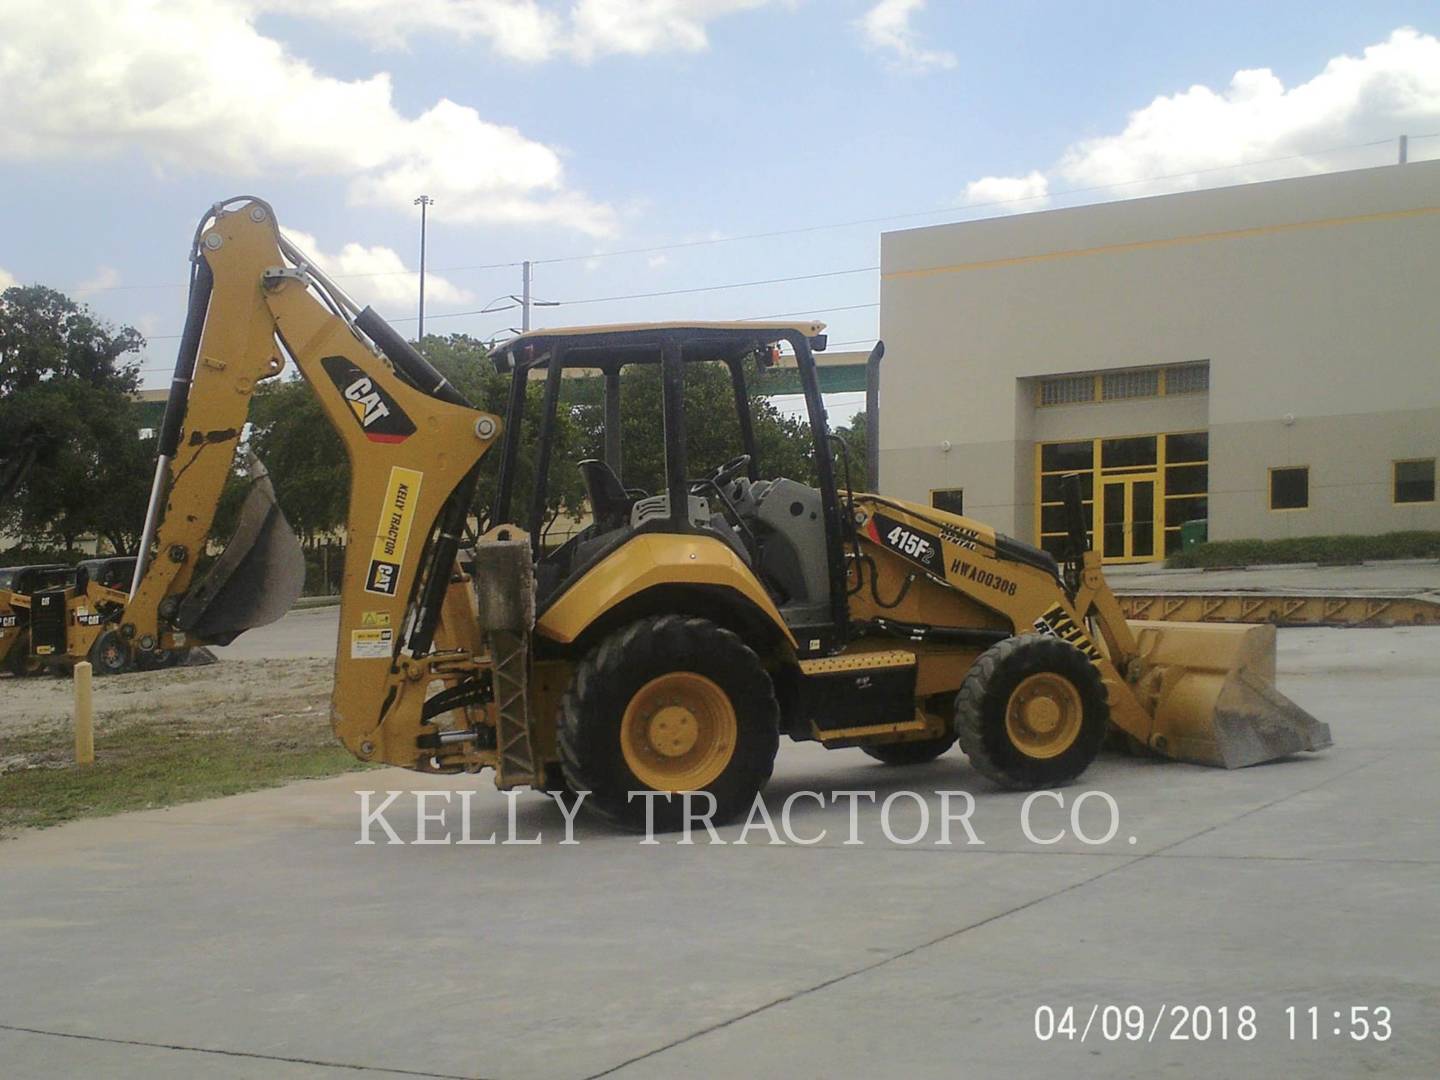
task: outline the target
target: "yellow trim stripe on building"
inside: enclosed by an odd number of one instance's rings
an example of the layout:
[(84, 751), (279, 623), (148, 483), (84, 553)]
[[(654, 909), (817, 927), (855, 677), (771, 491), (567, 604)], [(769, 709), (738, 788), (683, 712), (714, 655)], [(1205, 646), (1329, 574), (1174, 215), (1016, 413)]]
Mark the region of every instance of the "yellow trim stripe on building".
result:
[(1112, 253), (1167, 248), (1209, 241), (1246, 238), (1320, 228), (1398, 220), (1439, 213), (1440, 207), (1426, 207), (1412, 209), (1255, 227), (1077, 249), (1056, 251), (937, 267), (882, 273), (882, 280), (918, 277), (1020, 265), (1031, 263)]

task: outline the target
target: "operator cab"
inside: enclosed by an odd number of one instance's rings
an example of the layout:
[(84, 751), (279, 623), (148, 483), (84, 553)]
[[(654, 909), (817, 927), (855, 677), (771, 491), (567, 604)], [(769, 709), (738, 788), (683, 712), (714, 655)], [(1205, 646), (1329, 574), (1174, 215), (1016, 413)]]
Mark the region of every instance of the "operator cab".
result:
[[(689, 323), (537, 331), (503, 344), (493, 355), (497, 368), (512, 378), (496, 501), (488, 520), (524, 522), (534, 545), (538, 607), (541, 612), (585, 572), (635, 536), (648, 533), (693, 534), (719, 538), (758, 579), (797, 638), (843, 640), (845, 621), (844, 523), (813, 351), (825, 347), (822, 323)], [(758, 450), (748, 375), (770, 368), (784, 345), (793, 353), (809, 414), (813, 478), (778, 476)], [(548, 550), (544, 542), (551, 490), (563, 490), (569, 468), (591, 511), (592, 522), (563, 544)], [(730, 406), (724, 417), (687, 413), (686, 377), (715, 389), (715, 378), (727, 381)], [(621, 399), (659, 400), (654, 428), (623, 431), (624, 452), (639, 460), (627, 462), (622, 455)], [(557, 460), (556, 448), (578, 413), (600, 421), (578, 425), (599, 442), (570, 462)], [(521, 472), (529, 472), (528, 508), (514, 505)], [(532, 468), (523, 468), (521, 446), (533, 447)], [(655, 442), (661, 443), (660, 455), (634, 452)], [(543, 379), (543, 392), (526, 391)]]

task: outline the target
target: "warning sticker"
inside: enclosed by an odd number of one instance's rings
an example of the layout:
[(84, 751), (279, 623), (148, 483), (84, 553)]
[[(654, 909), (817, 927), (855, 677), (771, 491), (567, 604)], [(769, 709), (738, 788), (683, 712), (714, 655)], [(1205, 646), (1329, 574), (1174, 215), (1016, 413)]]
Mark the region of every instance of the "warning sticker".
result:
[(356, 629), (351, 632), (351, 659), (361, 660), (368, 659), (390, 659), (393, 654), (393, 629)]
[(404, 557), (412, 527), (423, 474), (414, 470), (393, 465), (381, 507), (377, 532), (364, 588), (368, 592), (389, 596), (396, 596)]
[(391, 627), (391, 616), (389, 611), (363, 611), (361, 619), (361, 627)]

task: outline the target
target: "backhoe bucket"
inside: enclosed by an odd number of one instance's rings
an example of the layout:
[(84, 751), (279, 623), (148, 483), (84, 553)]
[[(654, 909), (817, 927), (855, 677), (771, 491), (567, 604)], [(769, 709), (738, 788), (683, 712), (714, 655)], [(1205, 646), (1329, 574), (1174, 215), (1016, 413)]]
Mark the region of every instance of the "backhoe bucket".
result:
[(1139, 675), (1133, 689), (1155, 719), (1149, 746), (1158, 752), (1178, 760), (1236, 769), (1332, 745), (1330, 729), (1276, 689), (1276, 631), (1274, 626), (1130, 621), (1138, 646)]
[(262, 465), (252, 456), (249, 471), (254, 481), (241, 509), (235, 534), (202, 580), (189, 590), (178, 609), (176, 625), (208, 643), (226, 645), (243, 630), (272, 623), (287, 613), (304, 587), (305, 565), (300, 543), (277, 503), (274, 490)]

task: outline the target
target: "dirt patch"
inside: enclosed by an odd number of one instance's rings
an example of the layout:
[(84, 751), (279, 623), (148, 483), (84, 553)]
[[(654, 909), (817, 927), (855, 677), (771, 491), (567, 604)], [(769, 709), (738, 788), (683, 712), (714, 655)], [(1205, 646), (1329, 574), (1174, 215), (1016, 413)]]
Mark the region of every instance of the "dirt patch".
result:
[[(198, 667), (134, 673), (93, 680), (97, 733), (106, 725), (141, 716), (162, 716), (179, 721), (204, 718), (213, 723), (244, 722), (265, 715), (318, 712), (323, 723), (328, 713), (321, 706), (328, 700), (333, 674), (333, 661), (317, 659), (231, 661)], [(57, 723), (70, 724), (73, 704), (73, 684), (67, 677), (43, 676), (25, 679), (7, 678), (0, 682), (0, 748), (7, 735)]]
[(72, 683), (64, 678), (5, 679), (0, 685), (0, 832), (101, 814), (172, 804), (263, 787), (302, 777), (330, 775), (361, 766), (335, 739), (328, 720), (334, 662), (323, 659), (227, 661), (203, 667), (137, 673), (94, 680), (96, 764), (82, 769), (73, 763)]

